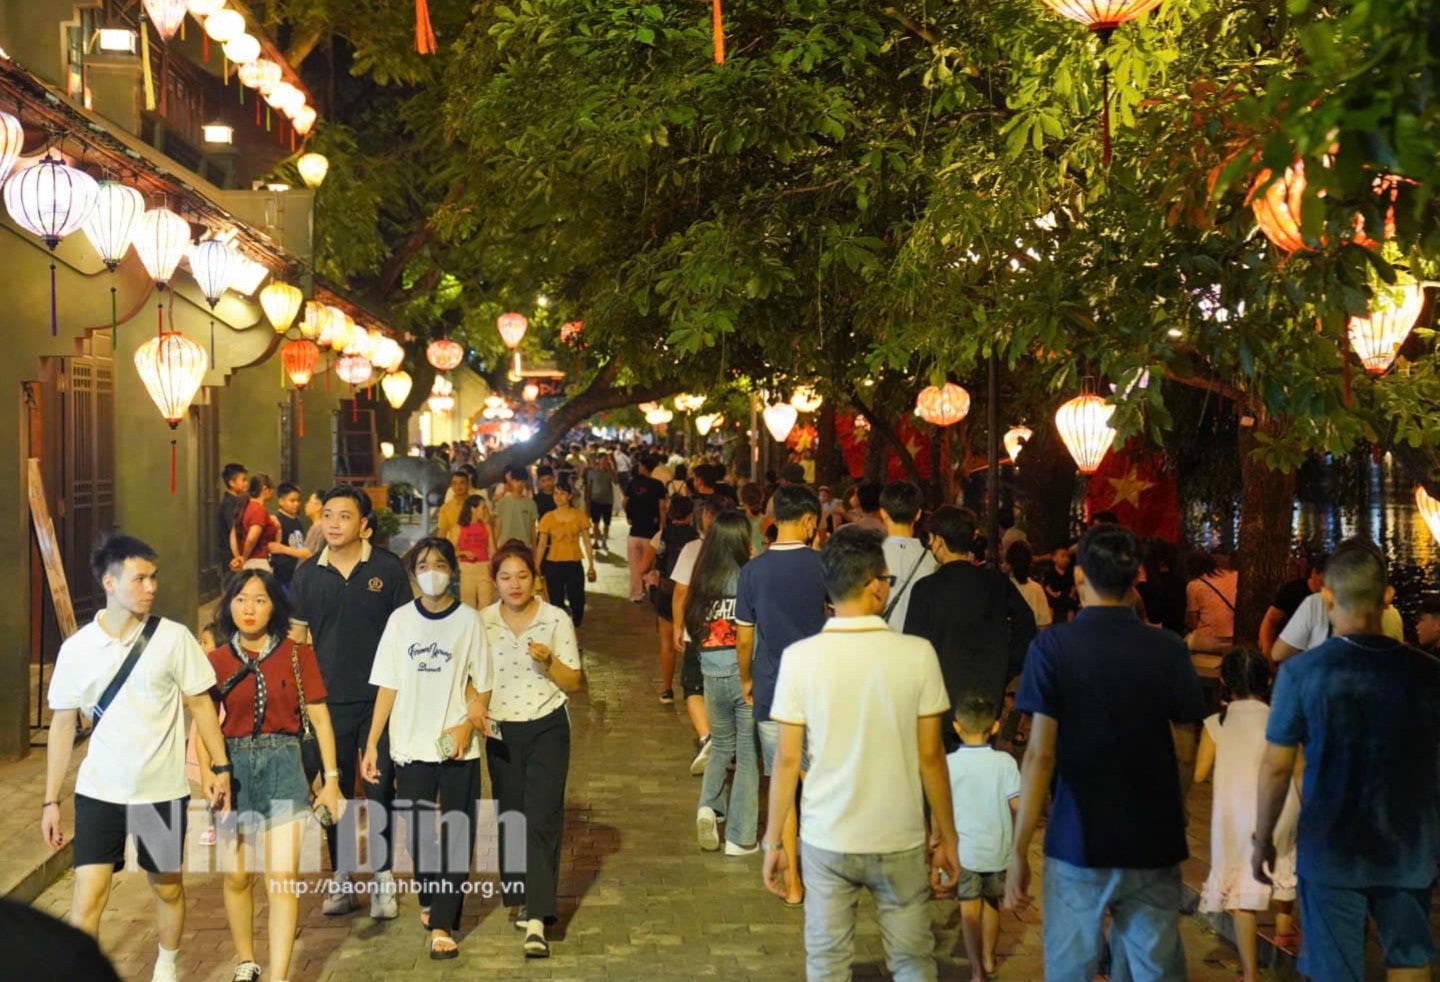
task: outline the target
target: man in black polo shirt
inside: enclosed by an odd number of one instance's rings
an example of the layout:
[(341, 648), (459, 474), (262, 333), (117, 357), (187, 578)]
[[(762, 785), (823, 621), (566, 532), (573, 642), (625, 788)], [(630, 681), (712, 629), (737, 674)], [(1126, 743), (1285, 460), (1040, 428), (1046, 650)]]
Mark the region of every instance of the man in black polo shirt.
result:
[[(369, 543), (370, 499), (352, 486), (335, 486), (323, 496), (324, 549), (297, 569), (290, 589), (293, 606), (292, 639), (312, 642), (322, 671), (335, 738), (340, 786), (347, 795), (354, 789), (359, 756), (367, 739), (377, 690), (368, 683), (376, 649), (392, 611), (414, 600), (409, 577), (397, 556)], [(386, 854), (377, 866), (376, 889), (371, 895), (371, 916), (378, 919), (394, 918), (398, 910), (390, 861), (393, 857), (393, 825), (387, 820), (394, 797), (394, 770), (386, 734), (379, 743), (380, 781), (363, 785), (367, 800), (384, 808)], [(349, 914), (358, 906), (347, 871), (338, 865), (338, 829), (333, 825), (327, 829), (327, 842), (334, 879), (323, 909), (327, 915)], [(371, 827), (381, 819), (371, 813)], [(319, 769), (312, 761), (308, 769)]]

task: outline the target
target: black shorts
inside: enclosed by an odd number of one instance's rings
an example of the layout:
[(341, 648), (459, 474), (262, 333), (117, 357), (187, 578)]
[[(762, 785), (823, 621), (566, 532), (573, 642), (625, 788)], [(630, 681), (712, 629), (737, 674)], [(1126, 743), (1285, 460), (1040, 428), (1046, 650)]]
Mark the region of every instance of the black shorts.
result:
[(658, 618), (668, 623), (673, 621), (673, 592), (668, 592), (652, 586), (647, 589), (648, 599)]
[(682, 693), (684, 698), (704, 695), (704, 678), (700, 658), (698, 645), (692, 641), (686, 644), (682, 659), (681, 674)]
[(148, 873), (172, 873), (182, 871), (185, 837), (188, 824), (188, 797), (160, 803), (129, 805), (113, 803), (77, 795), (75, 799), (75, 833), (73, 845), (73, 864), (75, 868), (109, 863), (116, 872), (124, 868), (126, 836), (133, 833), (136, 838), (138, 865)]
[(613, 503), (609, 502), (601, 502), (591, 501), (589, 507), (591, 520), (593, 524), (602, 524), (608, 527), (612, 521)]

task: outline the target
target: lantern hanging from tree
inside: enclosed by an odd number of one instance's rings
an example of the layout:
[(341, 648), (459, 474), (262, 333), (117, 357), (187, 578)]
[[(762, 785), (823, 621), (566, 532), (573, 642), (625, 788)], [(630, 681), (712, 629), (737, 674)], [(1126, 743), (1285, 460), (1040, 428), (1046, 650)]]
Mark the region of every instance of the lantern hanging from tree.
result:
[(306, 186), (312, 189), (317, 189), (323, 183), (328, 172), (329, 165), (328, 158), (318, 152), (308, 152), (300, 157), (295, 164)]
[(1263, 169), (1257, 174), (1250, 191), (1249, 202), (1261, 230), (1273, 245), (1287, 252), (1310, 250), (1301, 231), (1301, 208), (1306, 185), (1303, 160), (1298, 159), (1286, 169), (1284, 175), (1267, 184), (1273, 174), (1269, 168)]
[(637, 409), (643, 414), (647, 414), (659, 410), (661, 407), (660, 403), (651, 401), (638, 404)]
[(1003, 435), (1003, 443), (1012, 464), (1017, 463), (1018, 456), (1033, 436), (1033, 431), (1025, 426), (1021, 425), (1012, 428)]
[(410, 375), (403, 371), (395, 371), (384, 376), (381, 381), (381, 388), (387, 400), (392, 408), (398, 410), (404, 404), (412, 389), (413, 381)]
[(509, 312), (499, 316), (496, 323), (503, 342), (509, 349), (514, 350), (524, 337), (528, 329), (528, 321), (522, 314), (515, 312)]
[(777, 402), (766, 407), (762, 414), (765, 425), (773, 439), (778, 443), (784, 443), (795, 425), (798, 418), (798, 413), (794, 406), (788, 403)]
[(706, 437), (717, 426), (723, 424), (723, 418), (722, 414), (716, 413), (696, 417), (695, 424), (697, 430), (701, 437)]
[[(145, 210), (144, 198), (139, 191), (117, 182), (106, 181), (99, 183), (95, 206), (83, 226), (84, 233), (109, 271), (113, 275), (129, 249), (138, 220)], [(112, 304), (112, 340), (117, 329), (117, 291), (112, 275), (110, 289)], [(4, 173), (3, 160), (0, 160), (0, 173)]]
[(801, 413), (811, 413), (817, 411), (823, 403), (823, 398), (812, 386), (803, 385), (796, 388), (790, 401), (793, 406)]
[(426, 352), (427, 362), (439, 372), (448, 372), (459, 366), (464, 359), (464, 348), (458, 343), (447, 338), (442, 338), (432, 341), (427, 347)]
[(94, 210), (100, 187), (87, 173), (65, 165), (58, 157), (48, 154), (38, 163), (14, 175), (5, 183), (3, 194), (7, 211), (15, 222), (44, 241), (51, 253), (50, 272), (51, 302), (51, 336), (58, 334), (58, 316), (56, 290), (56, 268), (53, 253), (60, 240), (80, 228)]
[(943, 386), (929, 386), (917, 397), (915, 413), (926, 422), (942, 428), (951, 426), (963, 420), (969, 412), (971, 399), (964, 387), (948, 382)]
[(1046, 5), (1060, 15), (1084, 25), (1099, 36), (1101, 45), (1100, 66), (1102, 93), (1103, 163), (1108, 164), (1111, 159), (1111, 139), (1108, 86), (1109, 68), (1104, 55), (1111, 36), (1118, 27), (1158, 6), (1161, 0), (1042, 0)]
[(1094, 474), (1115, 439), (1116, 431), (1108, 424), (1115, 408), (1092, 392), (1086, 392), (1062, 405), (1056, 413), (1057, 427), (1080, 472), (1085, 475)]
[(673, 403), (677, 411), (688, 413), (693, 412), (703, 407), (707, 397), (700, 395), (682, 394), (674, 396)]
[(1420, 284), (1414, 282), (1395, 286), (1380, 286), (1376, 291), (1370, 314), (1366, 317), (1353, 316), (1349, 319), (1348, 332), (1350, 343), (1368, 372), (1375, 375), (1385, 374), (1398, 356), (1399, 350), (1418, 320), (1424, 304), (1424, 291)]
[(298, 135), (307, 136), (312, 130), (318, 118), (318, 111), (312, 106), (307, 104), (299, 106), (292, 119), (293, 128)]
[(673, 419), (673, 413), (669, 410), (662, 407), (659, 407), (645, 414), (645, 421), (652, 426), (662, 426), (670, 423)]
[[(160, 332), (142, 344), (135, 354), (137, 373), (172, 431), (182, 421), (202, 382), (208, 367), (205, 348), (177, 332)], [(172, 434), (170, 462), (170, 493), (174, 495), (176, 486), (176, 441)]]
[(1440, 543), (1440, 502), (1428, 494), (1424, 486), (1417, 486), (1415, 493), (1416, 505), (1432, 536)]
[(428, 55), (436, 53), (437, 49), (436, 39), (430, 17), (427, 0), (415, 0), (416, 17), (415, 34), (415, 50), (422, 55)]
[(23, 126), (16, 117), (4, 112), (0, 112), (0, 181), (4, 181), (13, 168), (23, 147), (24, 139)]
[(321, 356), (320, 348), (313, 340), (303, 338), (288, 341), (280, 347), (280, 352), (282, 365), (287, 376), (298, 391), (296, 413), (297, 435), (300, 439), (304, 437), (304, 419), (303, 392), (313, 377)]
[(284, 334), (294, 322), (303, 301), (303, 293), (298, 287), (279, 281), (273, 281), (262, 290), (259, 297), (261, 307), (276, 333)]

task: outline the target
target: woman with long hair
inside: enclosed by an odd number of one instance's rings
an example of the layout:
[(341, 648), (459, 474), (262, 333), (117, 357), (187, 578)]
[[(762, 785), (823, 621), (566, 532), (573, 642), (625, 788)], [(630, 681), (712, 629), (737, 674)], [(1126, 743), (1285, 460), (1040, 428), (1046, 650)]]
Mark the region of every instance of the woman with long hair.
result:
[[(269, 979), (287, 979), (298, 917), (298, 871), (301, 840), (311, 803), (301, 760), (301, 736), (313, 730), (325, 771), (325, 782), (316, 799), (334, 821), (341, 814), (341, 795), (334, 737), (321, 673), (313, 648), (288, 639), (291, 608), (282, 587), (269, 571), (252, 568), (234, 574), (217, 608), (218, 647), (207, 653), (219, 684), (211, 695), (224, 711), (221, 727), (232, 769), (233, 809), (220, 825), (222, 847), (227, 854), (223, 887), (224, 905), (238, 960), (233, 979), (248, 982), (260, 978), (261, 966), (255, 961), (253, 888), (257, 872), (264, 872), (269, 910)], [(201, 773), (209, 773), (210, 758), (201, 742), (197, 748)]]
[(489, 561), (495, 542), (495, 522), (484, 494), (470, 494), (461, 507), (457, 523), (447, 531), (447, 537), (455, 548), (459, 565), (460, 601), (477, 610), (489, 605), (494, 599), (494, 586), (490, 576)]
[[(405, 557), (405, 567), (420, 588), (420, 598), (392, 612), (377, 648), (369, 681), (378, 692), (361, 766), (363, 779), (372, 784), (380, 780), (379, 744), (388, 724), (390, 754), (396, 766), (397, 799), (415, 802), (409, 825), (409, 848), (418, 881), (422, 924), (430, 933), (429, 957), (438, 960), (458, 957), (458, 947), (451, 934), (459, 928), (465, 885), (470, 876), (480, 790), (480, 736), (488, 735), (487, 713), (492, 683), (492, 666), (479, 613), (451, 596), (450, 585), (458, 564), (452, 544), (444, 538), (430, 537), (420, 540)], [(443, 817), (460, 815), (466, 819), (457, 842), (455, 825)], [(439, 842), (438, 863), (427, 843)]]
[[(758, 798), (758, 746), (752, 708), (742, 695), (736, 648), (735, 604), (739, 573), (751, 556), (751, 525), (744, 515), (729, 509), (715, 518), (703, 541), (685, 599), (684, 622), (686, 634), (698, 647), (712, 747), (705, 768), (696, 820), (697, 840), (701, 850), (719, 850), (718, 815), (726, 814), (725, 853), (736, 857), (757, 852)], [(728, 807), (724, 795), (726, 772), (733, 755), (736, 765)]]
[[(524, 954), (531, 958), (549, 957), (545, 928), (557, 920), (557, 891), (571, 735), (566, 693), (577, 690), (583, 680), (581, 660), (572, 620), (563, 610), (536, 597), (537, 564), (532, 549), (513, 539), (494, 553), (491, 567), (500, 600), (480, 613), (494, 667), (494, 685), (489, 704), (488, 724), (495, 737), (486, 742), (486, 755), (499, 813), (522, 813), (525, 820), (525, 853), (523, 865), (508, 851), (509, 835), (500, 834), (499, 847), (503, 902), (507, 908), (520, 908), (515, 924), (525, 934)], [(478, 728), (483, 723), (472, 708), (471, 719)]]

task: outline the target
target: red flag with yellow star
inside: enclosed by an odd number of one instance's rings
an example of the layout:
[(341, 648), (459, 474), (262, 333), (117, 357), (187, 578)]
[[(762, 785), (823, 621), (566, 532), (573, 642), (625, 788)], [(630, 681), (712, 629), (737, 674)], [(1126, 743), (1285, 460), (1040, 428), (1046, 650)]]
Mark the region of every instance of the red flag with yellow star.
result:
[(1141, 536), (1156, 536), (1172, 542), (1180, 542), (1181, 530), (1177, 481), (1164, 454), (1148, 450), (1131, 443), (1107, 456), (1096, 473), (1089, 478), (1086, 502), (1087, 516), (1102, 511), (1114, 511), (1120, 523)]

